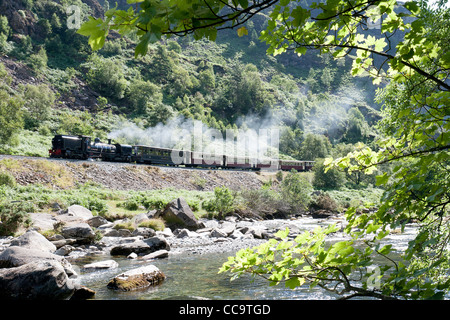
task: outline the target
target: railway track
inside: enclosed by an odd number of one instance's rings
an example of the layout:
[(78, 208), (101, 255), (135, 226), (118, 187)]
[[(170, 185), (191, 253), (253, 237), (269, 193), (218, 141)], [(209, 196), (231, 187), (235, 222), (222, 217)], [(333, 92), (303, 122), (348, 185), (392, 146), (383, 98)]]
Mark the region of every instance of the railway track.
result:
[[(130, 163), (124, 162), (113, 162), (97, 160), (90, 160), (68, 159), (57, 158), (43, 157), (30, 156), (12, 155), (6, 155), (0, 154), (0, 160), (8, 158), (19, 160), (43, 160), (61, 163), (73, 163), (84, 164), (82, 163), (91, 164), (93, 163), (101, 165), (113, 165), (122, 167), (125, 166), (145, 166), (157, 168), (162, 169), (178, 169), (182, 170), (205, 171), (212, 171), (241, 172), (255, 172), (257, 171), (246, 169), (227, 168), (207, 167), (194, 167), (176, 166), (153, 164)], [(262, 170), (265, 171), (271, 171), (269, 170)]]

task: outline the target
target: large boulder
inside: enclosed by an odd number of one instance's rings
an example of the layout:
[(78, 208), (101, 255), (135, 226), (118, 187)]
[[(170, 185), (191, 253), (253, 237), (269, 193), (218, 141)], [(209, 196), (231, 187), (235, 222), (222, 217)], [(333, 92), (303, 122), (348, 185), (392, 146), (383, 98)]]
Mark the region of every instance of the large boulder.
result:
[(146, 213), (142, 213), (135, 215), (131, 220), (133, 224), (135, 224), (137, 226), (141, 223), (148, 220), (149, 219)]
[(156, 236), (157, 237), (153, 237), (143, 240), (139, 240), (134, 242), (128, 243), (121, 243), (111, 248), (110, 253), (112, 256), (118, 255), (127, 256), (132, 253), (139, 255), (146, 255), (153, 252), (160, 250), (170, 250), (170, 247), (164, 237), (160, 237)]
[(123, 256), (127, 256), (132, 253), (135, 253), (139, 255), (143, 255), (152, 252), (152, 251), (149, 245), (142, 241), (135, 241), (137, 242), (129, 243), (123, 243), (118, 245), (111, 248), (110, 253), (113, 256), (121, 255)]
[(42, 260), (44, 261), (33, 261), (24, 265), (12, 268), (0, 269), (0, 297), (3, 299), (28, 299), (32, 300), (41, 299), (51, 300), (56, 299), (65, 299), (71, 296), (75, 289), (75, 284), (68, 276), (60, 263), (56, 261)]
[(149, 254), (142, 257), (141, 258), (141, 259), (146, 260), (151, 260), (156, 259), (167, 258), (169, 255), (169, 251), (162, 249), (164, 250), (159, 250)]
[(148, 238), (156, 236), (156, 232), (154, 229), (145, 227), (138, 227), (133, 231), (132, 236), (141, 236), (144, 238)]
[(88, 209), (82, 206), (78, 205), (73, 205), (67, 208), (67, 215), (75, 217), (80, 218), (85, 221), (86, 221), (90, 219), (94, 217), (93, 216), (92, 212)]
[(215, 228), (211, 231), (210, 235), (211, 237), (218, 238), (222, 238), (227, 237), (227, 233), (220, 229), (216, 228)]
[(223, 221), (219, 226), (220, 230), (226, 234), (228, 236), (232, 234), (236, 228), (236, 223), (228, 221)]
[(30, 218), (32, 223), (32, 227), (37, 230), (42, 232), (52, 230), (54, 230), (54, 225), (58, 222), (55, 217), (51, 214), (47, 213), (30, 213)]
[(53, 252), (57, 249), (55, 245), (44, 237), (43, 235), (34, 230), (30, 230), (22, 235), (12, 240), (10, 246), (19, 246), (23, 248), (33, 249), (40, 250), (47, 252)]
[(95, 216), (85, 221), (92, 227), (97, 228), (103, 225), (109, 224), (108, 223), (108, 222), (104, 217), (100, 216)]
[(62, 236), (64, 236), (64, 238), (77, 240), (78, 245), (79, 244), (88, 244), (94, 241), (95, 237), (95, 233), (90, 226), (86, 223), (80, 223), (72, 225), (63, 228), (61, 232)]
[(160, 283), (165, 280), (165, 276), (156, 266), (152, 265), (146, 266), (130, 270), (115, 277), (108, 283), (107, 287), (114, 290), (128, 291), (147, 288), (147, 287), (156, 285)]
[(76, 275), (76, 273), (73, 269), (72, 265), (63, 257), (49, 252), (40, 250), (24, 248), (16, 246), (11, 246), (4, 250), (0, 255), (0, 268), (14, 268), (18, 267), (37, 261), (46, 261), (59, 263), (64, 269), (68, 276)]
[(166, 222), (169, 227), (174, 227), (187, 228), (191, 230), (194, 230), (205, 227), (203, 223), (197, 220), (187, 202), (182, 198), (178, 198), (168, 203), (164, 210), (157, 215), (163, 218)]
[(105, 261), (94, 262), (83, 266), (83, 270), (89, 271), (103, 269), (109, 269), (116, 268), (118, 267), (118, 263), (114, 260), (103, 260)]

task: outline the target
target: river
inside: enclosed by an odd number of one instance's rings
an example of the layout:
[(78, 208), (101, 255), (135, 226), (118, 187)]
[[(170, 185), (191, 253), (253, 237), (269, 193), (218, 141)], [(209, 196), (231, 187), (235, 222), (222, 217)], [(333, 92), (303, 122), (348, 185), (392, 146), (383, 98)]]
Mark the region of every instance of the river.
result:
[[(121, 257), (90, 256), (73, 262), (74, 267), (78, 268), (79, 280), (81, 284), (96, 291), (95, 300), (140, 300), (193, 299), (234, 300), (262, 300), (266, 299), (287, 300), (311, 300), (334, 299), (338, 297), (318, 287), (311, 289), (307, 286), (300, 287), (294, 290), (285, 288), (283, 284), (276, 286), (269, 286), (268, 281), (261, 278), (253, 278), (247, 275), (230, 282), (230, 273), (218, 274), (218, 270), (228, 257), (234, 255), (234, 251), (229, 252), (215, 252), (199, 254), (185, 253), (170, 254), (168, 258), (158, 260), (146, 261), (128, 259)], [(163, 283), (150, 289), (128, 292), (123, 292), (110, 290), (106, 286), (110, 279), (125, 271), (151, 263), (158, 267), (167, 277)], [(407, 227), (403, 234), (393, 234), (387, 237), (386, 241), (393, 244), (394, 249), (401, 250), (406, 248), (408, 241), (412, 239), (415, 233), (415, 227)], [(106, 259), (114, 259), (119, 264), (118, 268), (88, 272), (82, 270), (84, 264)], [(315, 227), (311, 223), (308, 228)]]

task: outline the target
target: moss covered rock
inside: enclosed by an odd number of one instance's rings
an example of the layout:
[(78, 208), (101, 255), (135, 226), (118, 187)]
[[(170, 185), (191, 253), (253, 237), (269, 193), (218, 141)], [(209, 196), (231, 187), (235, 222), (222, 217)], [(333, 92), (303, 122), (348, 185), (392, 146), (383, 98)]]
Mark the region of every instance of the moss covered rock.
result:
[(159, 284), (165, 280), (165, 276), (156, 266), (152, 265), (148, 265), (146, 266), (130, 270), (124, 273), (118, 275), (111, 280), (110, 281), (107, 286), (109, 289), (125, 291), (130, 291), (140, 289), (144, 289)]

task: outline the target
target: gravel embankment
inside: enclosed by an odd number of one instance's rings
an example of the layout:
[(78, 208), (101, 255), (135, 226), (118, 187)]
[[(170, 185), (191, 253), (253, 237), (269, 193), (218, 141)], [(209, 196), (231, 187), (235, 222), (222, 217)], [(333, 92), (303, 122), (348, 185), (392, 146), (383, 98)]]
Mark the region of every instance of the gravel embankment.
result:
[(188, 190), (201, 190), (210, 191), (219, 186), (225, 186), (234, 190), (239, 190), (244, 186), (249, 189), (258, 188), (274, 173), (259, 173), (247, 171), (194, 169), (144, 165), (95, 161), (80, 161), (29, 157), (0, 155), (0, 170), (5, 170), (11, 173), (20, 185), (38, 183), (56, 188), (66, 188), (81, 183), (91, 182), (100, 184), (107, 188), (118, 190), (144, 190), (172, 188)]

